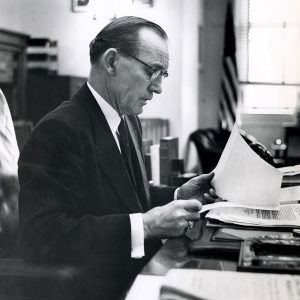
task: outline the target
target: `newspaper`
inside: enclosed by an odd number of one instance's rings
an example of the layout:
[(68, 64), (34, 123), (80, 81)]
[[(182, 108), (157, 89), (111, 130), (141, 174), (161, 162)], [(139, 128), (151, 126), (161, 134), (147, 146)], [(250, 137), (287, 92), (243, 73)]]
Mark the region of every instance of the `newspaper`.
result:
[(255, 273), (246, 273), (227, 271), (206, 270), (186, 269), (171, 269), (167, 274), (161, 288), (160, 297), (161, 300), (185, 300), (190, 299), (197, 300), (254, 300), (293, 300), (300, 299), (300, 276), (296, 275), (291, 275)]
[(239, 225), (249, 226), (272, 227), (287, 227), (296, 228), (300, 227), (300, 204), (287, 204), (285, 205), (281, 205), (279, 210), (266, 210), (254, 209), (235, 207), (223, 207), (211, 209), (206, 216), (206, 218), (212, 219), (228, 223)]

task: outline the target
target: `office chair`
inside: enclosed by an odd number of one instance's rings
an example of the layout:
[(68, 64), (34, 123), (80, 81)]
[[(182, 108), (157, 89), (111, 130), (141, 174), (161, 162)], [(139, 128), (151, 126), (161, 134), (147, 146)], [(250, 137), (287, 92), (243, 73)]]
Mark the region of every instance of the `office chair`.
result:
[(78, 267), (65, 265), (43, 265), (26, 262), (18, 256), (16, 249), (17, 234), (19, 218), (18, 214), (17, 201), (19, 187), (18, 180), (15, 175), (1, 175), (0, 178), (1, 195), (0, 196), (0, 299), (37, 300), (73, 300), (81, 299), (81, 283), (82, 279), (81, 275), (83, 270)]
[[(214, 169), (218, 162), (225, 147), (227, 141), (230, 135), (230, 131), (223, 129), (208, 128), (204, 129), (199, 129), (190, 134), (189, 138), (194, 144), (196, 148), (201, 165), (203, 173), (209, 173)], [(275, 165), (272, 157), (270, 153), (263, 144), (259, 143), (253, 136), (248, 134), (244, 131), (240, 129), (240, 134), (252, 149), (261, 157), (266, 161), (272, 165)]]

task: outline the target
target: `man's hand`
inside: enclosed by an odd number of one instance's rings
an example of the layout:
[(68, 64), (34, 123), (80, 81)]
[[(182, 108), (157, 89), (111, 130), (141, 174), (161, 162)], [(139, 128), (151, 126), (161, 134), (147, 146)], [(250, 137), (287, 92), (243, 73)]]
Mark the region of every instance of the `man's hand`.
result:
[(212, 172), (208, 174), (203, 174), (198, 176), (191, 179), (180, 187), (177, 193), (177, 199), (198, 199), (203, 204), (214, 202), (218, 200), (220, 200), (211, 186), (211, 181), (214, 177), (214, 173)]
[(195, 199), (190, 200), (175, 200), (171, 202), (166, 205), (154, 208), (143, 214), (144, 236), (145, 239), (160, 238), (166, 238), (182, 236), (185, 232), (189, 224), (189, 221), (196, 221), (200, 219), (200, 212), (202, 205), (199, 201)]

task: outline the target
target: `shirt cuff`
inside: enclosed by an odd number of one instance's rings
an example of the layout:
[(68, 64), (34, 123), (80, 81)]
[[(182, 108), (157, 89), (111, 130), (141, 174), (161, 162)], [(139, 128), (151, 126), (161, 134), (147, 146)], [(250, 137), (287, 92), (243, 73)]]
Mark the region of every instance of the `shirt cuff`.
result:
[(174, 194), (174, 200), (178, 200), (177, 196), (178, 194), (178, 192), (180, 188), (179, 186), (175, 191)]
[(131, 214), (129, 215), (130, 219), (131, 229), (131, 258), (141, 258), (145, 256), (144, 247), (144, 232), (142, 214), (140, 213), (134, 213), (136, 214)]

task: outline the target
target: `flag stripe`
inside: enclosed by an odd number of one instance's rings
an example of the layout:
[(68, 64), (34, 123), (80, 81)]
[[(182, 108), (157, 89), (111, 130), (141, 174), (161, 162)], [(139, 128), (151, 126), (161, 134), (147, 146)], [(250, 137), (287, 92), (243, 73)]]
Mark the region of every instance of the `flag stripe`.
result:
[(226, 19), (225, 26), (224, 45), (223, 58), (223, 67), (221, 87), (220, 94), (220, 114), (219, 112), (220, 123), (222, 127), (231, 130), (233, 126), (236, 119), (238, 96), (238, 88), (239, 88), (237, 72), (235, 53), (235, 41), (233, 19), (232, 12), (232, 8), (229, 2), (227, 9)]

